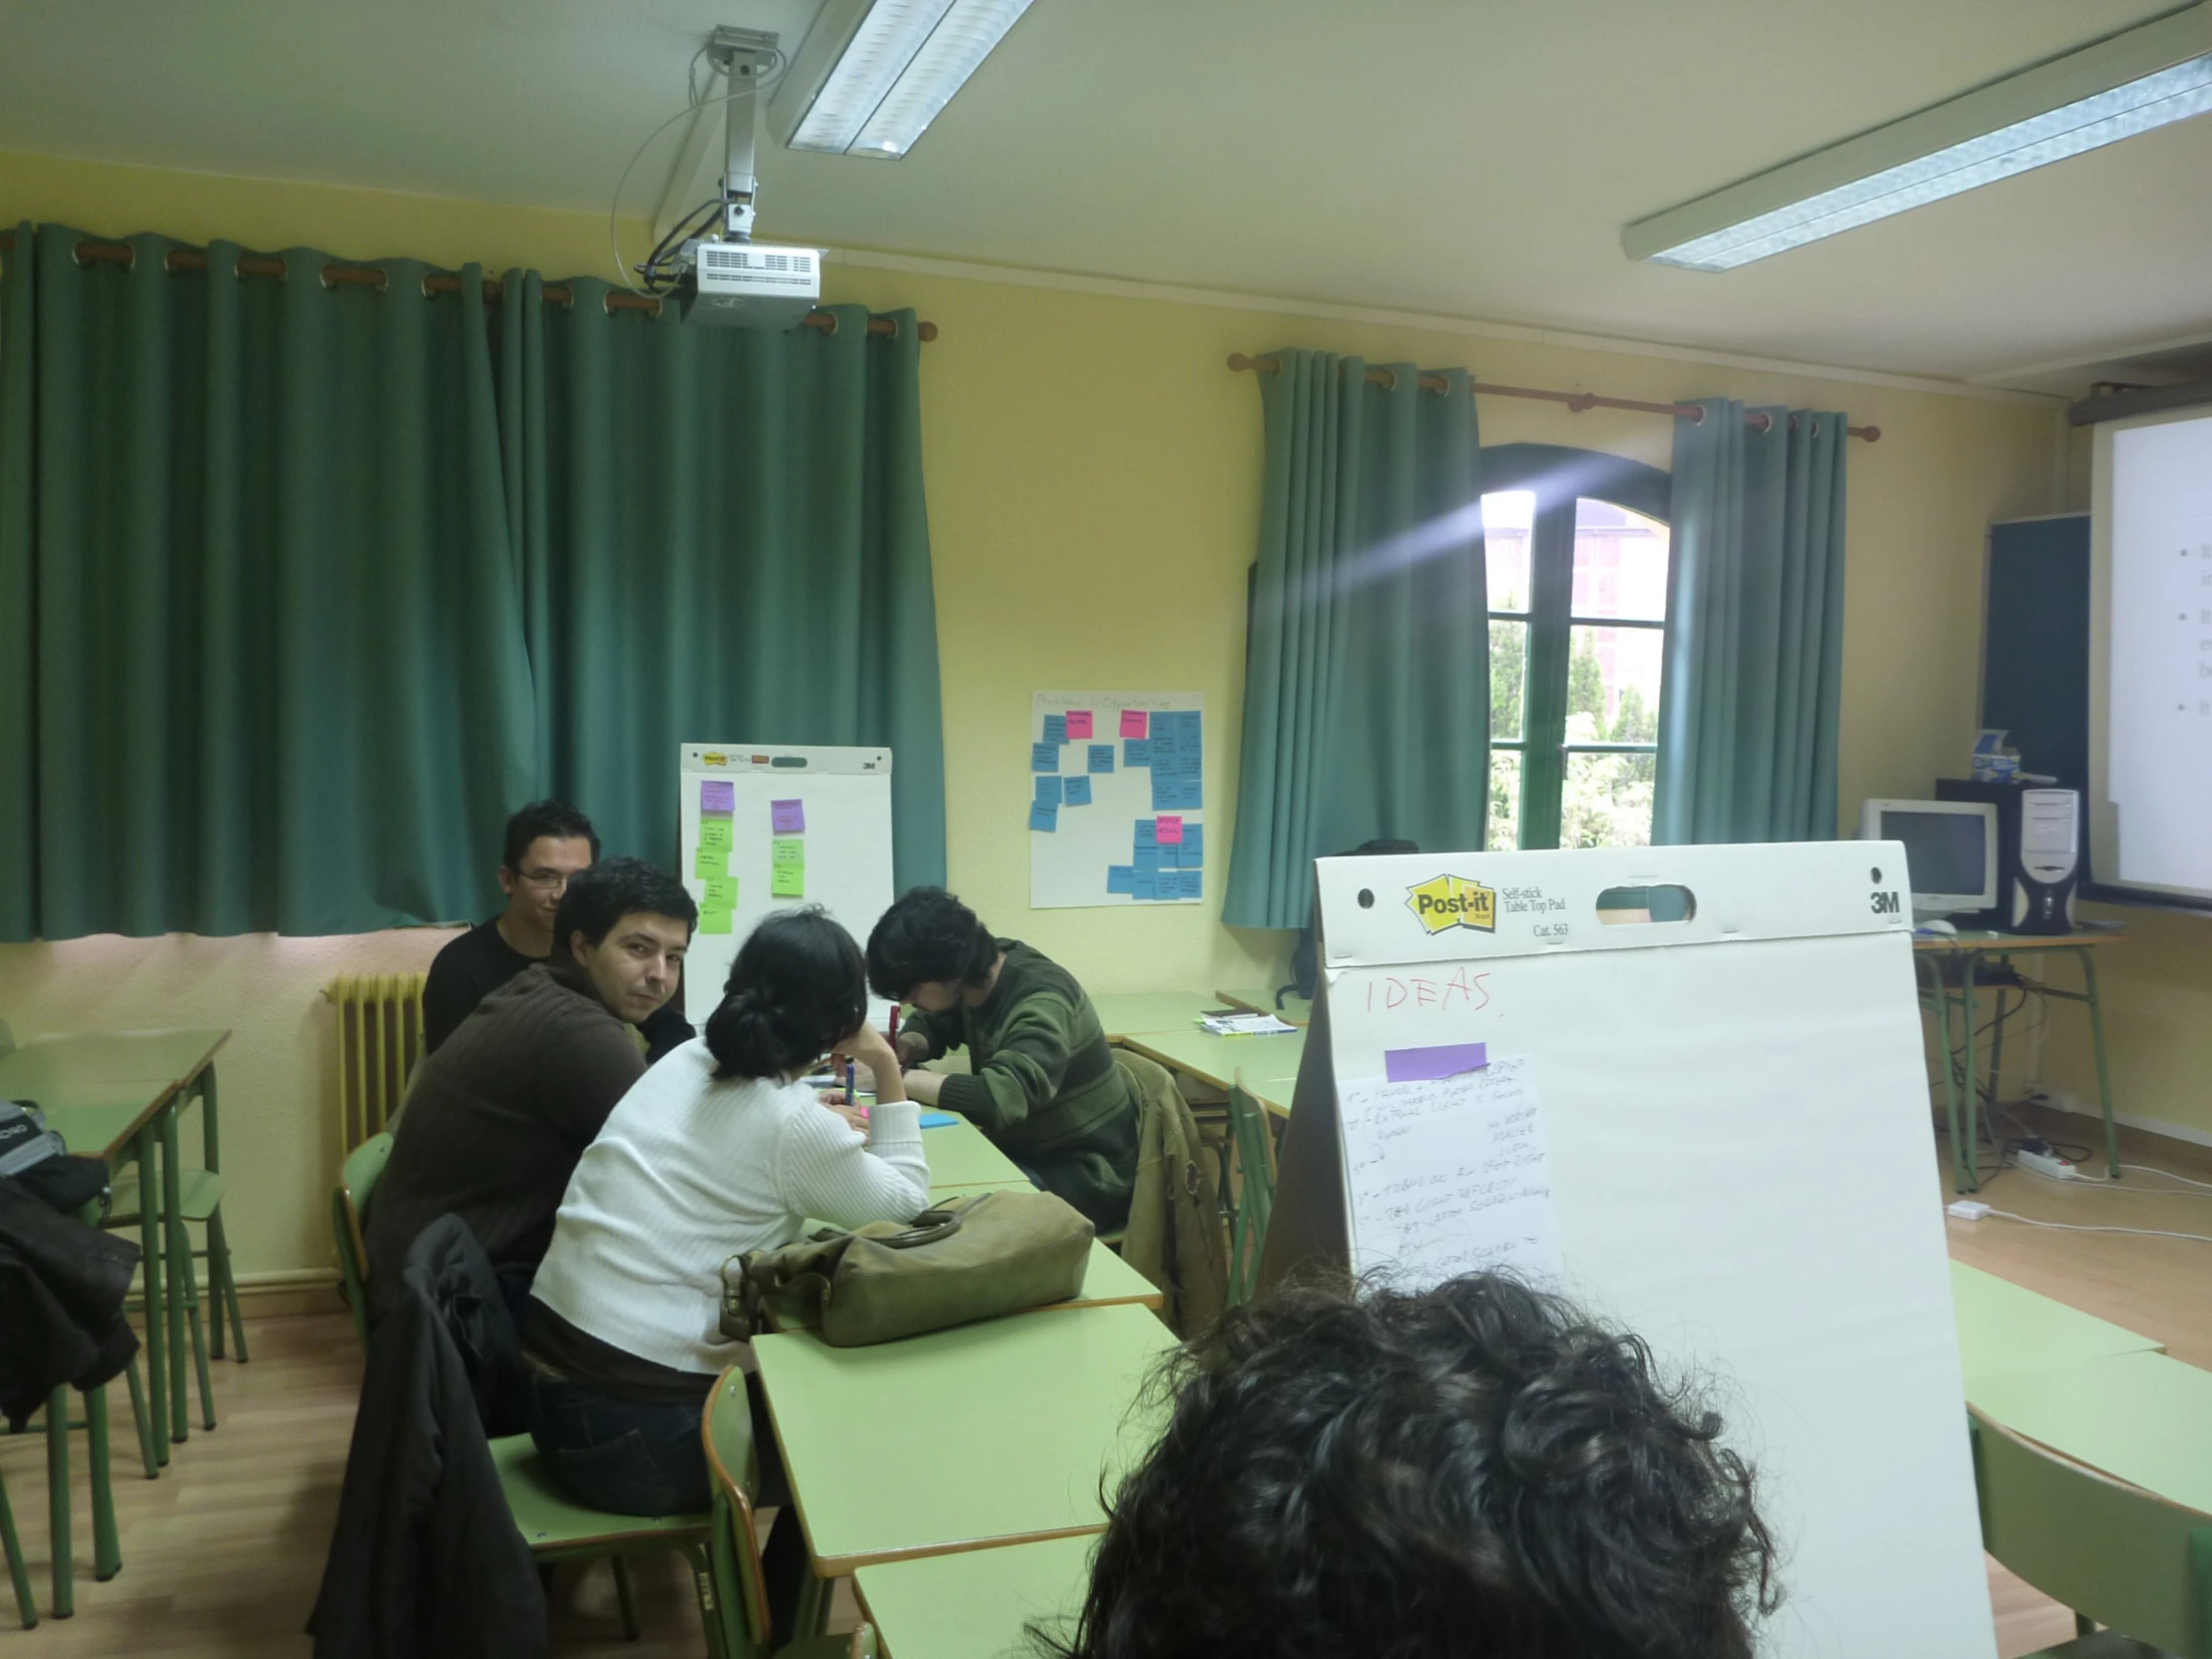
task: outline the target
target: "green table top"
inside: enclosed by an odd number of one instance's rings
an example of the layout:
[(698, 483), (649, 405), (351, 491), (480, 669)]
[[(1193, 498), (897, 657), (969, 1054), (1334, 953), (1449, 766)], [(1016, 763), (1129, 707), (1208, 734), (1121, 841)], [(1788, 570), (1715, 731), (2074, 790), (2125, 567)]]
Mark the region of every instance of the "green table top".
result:
[(1131, 1034), (1191, 1028), (1202, 1014), (1222, 1004), (1200, 992), (1095, 993), (1091, 998), (1109, 1042), (1119, 1042)]
[(1248, 1074), (1244, 1081), (1245, 1090), (1269, 1111), (1279, 1116), (1288, 1117), (1291, 1113), (1297, 1081), (1296, 1077), (1255, 1081)]
[(873, 1347), (839, 1350), (805, 1332), (765, 1336), (753, 1346), (813, 1561), (822, 1576), (842, 1576), (871, 1563), (1100, 1530), (1100, 1475), (1112, 1483), (1148, 1449), (1158, 1424), (1131, 1418), (1141, 1384), (1176, 1339), (1150, 1311), (1126, 1304), (997, 1320)]
[(1303, 1029), (1281, 1034), (1226, 1036), (1192, 1028), (1131, 1035), (1123, 1045), (1214, 1087), (1226, 1090), (1241, 1072), (1246, 1085), (1296, 1078), (1306, 1041)]
[(0, 1057), (0, 1098), (36, 1101), (72, 1153), (96, 1155), (113, 1161), (128, 1149), (139, 1128), (178, 1091), (204, 1072), (231, 1033), (221, 1029), (53, 1034), (31, 1039)]
[(1258, 988), (1218, 990), (1215, 994), (1222, 1002), (1244, 1010), (1271, 1014), (1289, 1023), (1303, 1027), (1311, 1023), (1312, 1001), (1292, 994), (1284, 996), (1281, 1008), (1277, 1007), (1275, 992)]
[(976, 1127), (963, 1119), (949, 1125), (925, 1129), (921, 1133), (932, 1189), (1028, 1184), (1020, 1169)]
[(1036, 1659), (1025, 1630), (1030, 1619), (1042, 1620), (1066, 1638), (1088, 1589), (1095, 1536), (1082, 1535), (868, 1566), (854, 1574), (854, 1591), (887, 1659)]
[(2008, 1428), (2067, 1457), (2190, 1508), (2212, 1513), (2212, 1373), (2148, 1351), (2092, 1358), (2072, 1365), (1967, 1378), (1967, 1401)]
[(1969, 1380), (2014, 1371), (2067, 1366), (2088, 1360), (2129, 1353), (2162, 1351), (2164, 1345), (1966, 1265), (1952, 1261), (1950, 1268), (1954, 1310), (1964, 1376)]

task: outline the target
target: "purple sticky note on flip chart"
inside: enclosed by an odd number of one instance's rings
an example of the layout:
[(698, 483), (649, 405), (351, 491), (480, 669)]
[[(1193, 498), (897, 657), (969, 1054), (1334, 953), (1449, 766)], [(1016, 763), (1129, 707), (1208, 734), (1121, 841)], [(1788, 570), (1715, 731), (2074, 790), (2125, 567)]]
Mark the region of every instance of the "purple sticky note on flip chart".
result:
[(804, 833), (806, 827), (804, 802), (796, 800), (783, 800), (771, 802), (773, 832), (778, 835)]
[(702, 781), (700, 807), (703, 814), (734, 814), (734, 783), (726, 781)]
[(1486, 1068), (1486, 1049), (1483, 1043), (1474, 1043), (1387, 1050), (1384, 1055), (1386, 1081), (1410, 1082), (1442, 1079)]

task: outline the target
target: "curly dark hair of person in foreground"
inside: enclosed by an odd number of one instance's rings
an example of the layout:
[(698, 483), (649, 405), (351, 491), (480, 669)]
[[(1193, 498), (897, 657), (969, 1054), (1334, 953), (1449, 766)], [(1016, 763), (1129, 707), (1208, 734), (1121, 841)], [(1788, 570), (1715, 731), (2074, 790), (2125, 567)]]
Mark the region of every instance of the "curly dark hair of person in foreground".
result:
[(1229, 1312), (1213, 1333), (1188, 1345), (1156, 1382), (1173, 1399), (1167, 1433), (1116, 1493), (1073, 1644), (1037, 1626), (1032, 1639), (1069, 1659), (1749, 1659), (1753, 1619), (1779, 1605), (1772, 1540), (1755, 1507), (1753, 1470), (1719, 1441), (1720, 1419), (1659, 1377), (1643, 1340), (1593, 1324), (1569, 1303), (1498, 1275), (1474, 1275), (1420, 1293), (1315, 1285), (1288, 1288)]

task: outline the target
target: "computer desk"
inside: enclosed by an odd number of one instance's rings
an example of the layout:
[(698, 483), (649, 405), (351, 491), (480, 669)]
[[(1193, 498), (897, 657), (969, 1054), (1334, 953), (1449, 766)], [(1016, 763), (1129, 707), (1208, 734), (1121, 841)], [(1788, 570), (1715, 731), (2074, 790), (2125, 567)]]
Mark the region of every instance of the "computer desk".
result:
[[(1975, 1148), (1979, 1127), (1979, 1098), (1975, 1051), (1976, 988), (1986, 969), (2007, 966), (2013, 956), (2069, 954), (2080, 964), (2082, 991), (2061, 990), (2038, 979), (2034, 994), (2085, 1003), (2089, 1014), (2110, 1179), (2120, 1176), (2115, 1122), (2094, 960), (2095, 950), (2125, 941), (2124, 932), (2082, 931), (2053, 935), (2029, 935), (1962, 929), (1955, 937), (1915, 934), (1913, 942), (1915, 969), (1923, 1004), (1935, 1012), (1943, 1053), (1940, 1061), (1956, 1192), (1976, 1191)], [(1993, 1030), (1988, 1074), (1993, 1084), (2000, 1072), (2002, 1021)], [(1952, 1036), (1951, 1007), (1955, 997), (1962, 1016), (1962, 1045)], [(1961, 1096), (1967, 1109), (1962, 1133), (1960, 1109)]]

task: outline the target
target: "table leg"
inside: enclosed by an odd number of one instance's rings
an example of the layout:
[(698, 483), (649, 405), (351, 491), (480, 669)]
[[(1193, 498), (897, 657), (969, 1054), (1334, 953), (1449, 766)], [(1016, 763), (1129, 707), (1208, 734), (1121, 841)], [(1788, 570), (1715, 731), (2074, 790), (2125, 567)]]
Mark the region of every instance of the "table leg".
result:
[(48, 1477), (54, 1618), (67, 1618), (73, 1615), (73, 1554), (68, 1405), (68, 1387), (62, 1384), (52, 1391), (47, 1402)]
[(150, 1124), (138, 1135), (136, 1153), (139, 1180), (142, 1263), (145, 1291), (148, 1428), (158, 1462), (166, 1464), (170, 1458), (168, 1418), (168, 1346), (166, 1342), (162, 1236), (155, 1197), (156, 1191), (155, 1128)]
[(2092, 950), (2078, 947), (2073, 952), (2079, 959), (2092, 1030), (2093, 1050), (2098, 1080), (2100, 1104), (2104, 1123), (2109, 1179), (2117, 1180), (2121, 1177), (2105, 1041)]
[(113, 1492), (105, 1385), (88, 1388), (84, 1393), (95, 1551), (96, 1578), (103, 1582), (113, 1579), (122, 1566)]
[(166, 1289), (170, 1364), (170, 1430), (173, 1441), (184, 1442), (189, 1436), (188, 1386), (184, 1359), (186, 1348), (182, 1271), (178, 1267), (192, 1247), (181, 1216), (181, 1172), (179, 1159), (178, 1112), (174, 1104), (161, 1115), (162, 1189), (161, 1205), (168, 1268)]
[[(1970, 1169), (1964, 1159), (1960, 1133), (1956, 1076), (1954, 1072), (1954, 1052), (1949, 1021), (1949, 995), (1942, 982), (1940, 963), (1930, 962), (1930, 978), (1940, 1051), (1940, 1066), (1952, 1163), (1954, 1191), (1962, 1193), (1972, 1190)], [(1921, 964), (1916, 958), (1916, 974)]]
[(1976, 1069), (1975, 992), (1976, 952), (1967, 950), (1958, 952), (1962, 993), (1964, 1072), (1963, 1098), (1965, 1110), (1965, 1154), (1969, 1185), (1965, 1190), (1978, 1191), (1977, 1163), (1980, 1117), (1980, 1100)]

